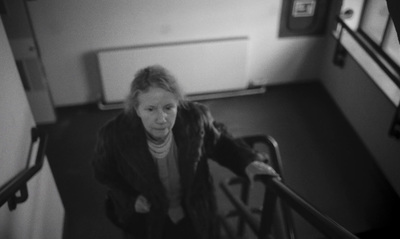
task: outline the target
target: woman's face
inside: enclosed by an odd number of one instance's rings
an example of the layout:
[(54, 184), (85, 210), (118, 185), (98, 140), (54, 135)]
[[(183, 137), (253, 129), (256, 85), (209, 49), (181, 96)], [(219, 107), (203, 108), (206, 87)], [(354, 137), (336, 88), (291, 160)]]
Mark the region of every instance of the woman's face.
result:
[(138, 96), (138, 100), (139, 104), (136, 110), (137, 114), (141, 119), (144, 126), (148, 134), (149, 134), (154, 138), (158, 140), (164, 139), (171, 131), (174, 125), (177, 113), (178, 101), (173, 93), (160, 88), (151, 87), (147, 92), (140, 93)]

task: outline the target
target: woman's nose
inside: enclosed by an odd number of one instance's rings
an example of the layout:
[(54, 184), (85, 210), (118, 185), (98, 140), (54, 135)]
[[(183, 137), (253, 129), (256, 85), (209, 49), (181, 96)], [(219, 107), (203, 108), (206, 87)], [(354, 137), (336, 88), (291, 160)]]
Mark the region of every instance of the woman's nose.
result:
[(158, 110), (157, 114), (157, 118), (156, 119), (158, 123), (162, 123), (166, 122), (167, 114), (162, 110)]

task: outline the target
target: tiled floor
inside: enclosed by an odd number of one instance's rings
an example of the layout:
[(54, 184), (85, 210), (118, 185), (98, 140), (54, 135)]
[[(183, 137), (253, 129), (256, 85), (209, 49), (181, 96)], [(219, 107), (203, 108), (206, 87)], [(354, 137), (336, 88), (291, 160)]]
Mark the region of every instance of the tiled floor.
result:
[[(265, 94), (205, 101), (210, 108), (216, 120), (225, 123), (234, 136), (258, 134), (268, 134), (275, 138), (279, 144), (284, 168), (283, 175), (288, 186), (311, 203), (318, 209), (351, 231), (356, 233), (383, 228), (399, 216), (399, 203), (398, 199), (376, 168), (372, 158), (326, 92), (318, 83), (310, 83), (297, 85), (268, 87)], [(57, 124), (47, 127), (50, 137), (48, 148), (48, 158), (66, 210), (65, 239), (83, 239), (122, 238), (121, 232), (107, 221), (103, 210), (104, 188), (94, 180), (90, 164), (97, 130), (104, 123), (119, 112), (118, 110), (101, 111), (92, 105), (59, 109)], [(319, 234), (294, 213), (296, 229), (300, 238), (322, 238)], [(213, 172), (217, 175), (231, 175), (212, 163)], [(362, 238), (383, 238), (381, 233), (379, 237), (362, 235)], [(218, 193), (220, 202), (226, 200)]]

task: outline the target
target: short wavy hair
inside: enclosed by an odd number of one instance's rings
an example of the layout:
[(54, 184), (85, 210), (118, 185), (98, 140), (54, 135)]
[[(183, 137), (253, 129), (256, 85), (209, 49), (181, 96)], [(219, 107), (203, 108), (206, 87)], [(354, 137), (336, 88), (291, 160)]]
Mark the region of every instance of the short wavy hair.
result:
[(151, 87), (161, 88), (175, 95), (179, 103), (179, 105), (183, 105), (184, 99), (185, 98), (183, 92), (176, 79), (167, 69), (159, 65), (152, 65), (138, 70), (132, 82), (131, 81), (130, 91), (125, 101), (125, 113), (133, 113), (137, 108), (139, 104), (138, 96), (141, 93), (147, 92)]

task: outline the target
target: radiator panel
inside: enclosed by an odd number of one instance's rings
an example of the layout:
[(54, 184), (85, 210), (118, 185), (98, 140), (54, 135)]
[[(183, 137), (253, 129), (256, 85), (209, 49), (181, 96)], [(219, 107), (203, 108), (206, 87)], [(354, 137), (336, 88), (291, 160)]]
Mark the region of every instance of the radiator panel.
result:
[(129, 91), (129, 86), (136, 72), (140, 69), (149, 65), (159, 64), (170, 70), (177, 78), (184, 91), (187, 95), (246, 89), (248, 81), (246, 78), (247, 50), (248, 37), (234, 37), (236, 38), (199, 41), (155, 45), (139, 46), (130, 48), (106, 50), (98, 52), (98, 56), (103, 92), (103, 104), (110, 104), (119, 103), (124, 100)]

